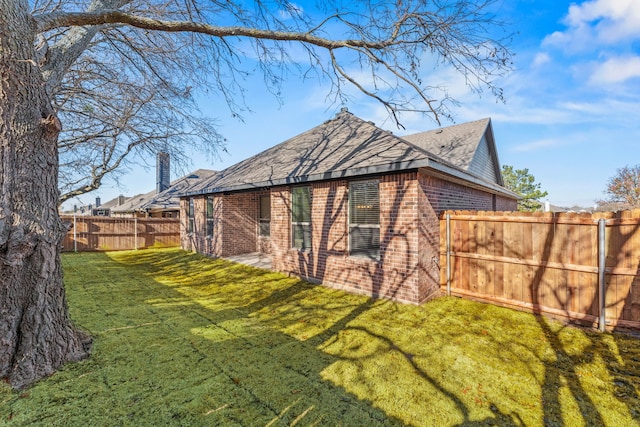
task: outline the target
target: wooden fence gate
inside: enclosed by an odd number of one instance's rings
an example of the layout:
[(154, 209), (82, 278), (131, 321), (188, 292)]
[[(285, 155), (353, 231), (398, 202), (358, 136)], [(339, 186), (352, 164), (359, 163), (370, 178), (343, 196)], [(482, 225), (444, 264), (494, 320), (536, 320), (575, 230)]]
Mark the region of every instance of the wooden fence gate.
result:
[(441, 285), (444, 291), (450, 294), (550, 315), (579, 323), (606, 328), (640, 329), (640, 210), (615, 213), (577, 214), (573, 213), (544, 213), (447, 211), (441, 216)]

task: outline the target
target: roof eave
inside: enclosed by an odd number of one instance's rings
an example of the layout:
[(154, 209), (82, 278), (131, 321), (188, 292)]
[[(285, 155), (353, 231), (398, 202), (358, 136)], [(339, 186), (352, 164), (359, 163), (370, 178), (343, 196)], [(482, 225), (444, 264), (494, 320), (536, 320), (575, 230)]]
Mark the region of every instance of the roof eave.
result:
[(231, 186), (219, 187), (211, 187), (192, 192), (181, 193), (180, 197), (187, 197), (205, 194), (211, 194), (264, 188), (285, 185), (300, 184), (313, 182), (355, 177), (359, 176), (376, 175), (387, 173), (407, 171), (429, 166), (432, 162), (427, 158), (420, 158), (420, 159), (375, 165), (338, 170), (300, 176), (287, 177), (271, 180), (252, 183), (245, 183)]
[(401, 172), (420, 169), (433, 171), (430, 173), (450, 181), (461, 181), (468, 185), (512, 198), (518, 198), (516, 194), (499, 185), (489, 182), (456, 168), (428, 158), (376, 165), (301, 176), (287, 177), (273, 180), (251, 183), (245, 183), (232, 186), (212, 187), (193, 192), (182, 193), (179, 197), (188, 197), (206, 194), (213, 194), (260, 189), (284, 185), (300, 184), (345, 178)]
[(502, 195), (510, 198), (519, 199), (519, 195), (497, 184), (485, 180), (445, 164), (434, 161), (433, 160), (426, 171), (427, 174), (449, 181), (459, 183), (485, 191), (489, 190), (492, 193)]

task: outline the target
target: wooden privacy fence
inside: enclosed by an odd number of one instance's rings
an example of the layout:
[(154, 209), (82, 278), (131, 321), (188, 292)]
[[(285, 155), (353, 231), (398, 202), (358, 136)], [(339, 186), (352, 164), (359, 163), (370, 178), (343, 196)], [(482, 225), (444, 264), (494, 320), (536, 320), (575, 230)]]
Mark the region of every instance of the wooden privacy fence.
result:
[(522, 309), (563, 318), (570, 321), (604, 328), (640, 329), (640, 210), (613, 213), (543, 213), (446, 211), (441, 218), (441, 287), (449, 294)]
[(63, 251), (98, 251), (139, 249), (153, 247), (159, 247), (180, 246), (179, 219), (173, 218), (120, 218), (96, 216), (62, 216), (63, 221), (71, 224), (71, 228), (66, 235), (63, 241)]

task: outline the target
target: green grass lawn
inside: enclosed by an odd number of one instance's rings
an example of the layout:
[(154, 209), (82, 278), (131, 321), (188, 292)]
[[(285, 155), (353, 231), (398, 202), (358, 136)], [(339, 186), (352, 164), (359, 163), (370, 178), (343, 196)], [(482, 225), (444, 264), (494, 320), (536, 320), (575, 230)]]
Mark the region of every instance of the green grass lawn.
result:
[(624, 335), (585, 331), (519, 312), (454, 298), (443, 298), (418, 306), (378, 301), (311, 284), (279, 274), (171, 249), (106, 253), (65, 254), (63, 258), (68, 298), (73, 321), (95, 337), (92, 358), (70, 365), (26, 391), (13, 392), (4, 384), (0, 386), (0, 424), (55, 426), (147, 425), (224, 426), (340, 426), (412, 425), (417, 426), (497, 425), (558, 426), (637, 426), (640, 419), (640, 340)]

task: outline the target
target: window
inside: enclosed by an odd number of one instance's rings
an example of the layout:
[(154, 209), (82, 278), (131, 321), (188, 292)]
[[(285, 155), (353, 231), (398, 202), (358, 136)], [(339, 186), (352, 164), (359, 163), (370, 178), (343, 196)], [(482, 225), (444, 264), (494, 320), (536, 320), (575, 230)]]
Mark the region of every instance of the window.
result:
[(270, 229), (271, 207), (270, 201), (271, 203), (270, 195), (264, 195), (260, 196), (259, 217), (259, 235), (265, 237), (270, 237)]
[(380, 235), (379, 184), (377, 180), (371, 181), (354, 182), (350, 183), (349, 194), (349, 243), (351, 255), (361, 255), (376, 259), (379, 257)]
[(193, 198), (189, 198), (188, 205), (188, 227), (187, 232), (189, 233), (193, 233), (194, 231), (194, 200)]
[(206, 233), (208, 237), (212, 237), (214, 230), (214, 204), (213, 197), (210, 196), (206, 198)]
[(302, 249), (309, 249), (311, 246), (311, 187), (296, 187), (292, 189), (292, 247)]

